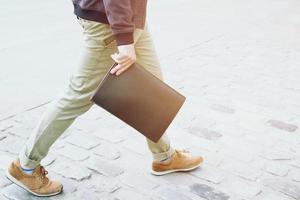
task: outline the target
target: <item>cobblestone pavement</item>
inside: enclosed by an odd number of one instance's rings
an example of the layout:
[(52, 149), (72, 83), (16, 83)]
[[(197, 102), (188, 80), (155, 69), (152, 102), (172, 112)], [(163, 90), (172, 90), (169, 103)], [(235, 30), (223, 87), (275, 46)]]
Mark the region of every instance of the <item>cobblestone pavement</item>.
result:
[[(202, 154), (205, 158), (205, 163), (201, 168), (189, 173), (179, 173), (158, 177), (152, 176), (149, 171), (152, 157), (142, 136), (100, 108), (94, 107), (78, 119), (54, 145), (44, 163), (49, 171), (51, 177), (63, 180), (65, 191), (60, 195), (49, 199), (80, 200), (109, 199), (132, 200), (136, 199), (181, 200), (300, 200), (300, 194), (300, 47), (300, 2), (296, 0), (255, 0), (251, 1), (231, 0), (227, 1), (215, 0), (208, 1), (200, 0), (152, 0), (149, 6), (149, 21), (161, 62), (166, 81), (185, 95), (188, 99), (168, 131), (173, 147), (189, 149), (193, 154)], [(48, 2), (34, 0), (25, 3), (14, 0), (1, 5), (0, 20), (2, 24), (0, 31), (0, 87), (1, 93), (0, 104), (0, 199), (25, 200), (34, 200), (39, 199), (28, 194), (6, 180), (3, 174), (10, 161), (14, 159), (50, 101), (66, 82), (67, 76), (76, 64), (80, 45), (80, 31), (71, 12), (72, 8), (69, 1), (62, 2), (57, 0)]]

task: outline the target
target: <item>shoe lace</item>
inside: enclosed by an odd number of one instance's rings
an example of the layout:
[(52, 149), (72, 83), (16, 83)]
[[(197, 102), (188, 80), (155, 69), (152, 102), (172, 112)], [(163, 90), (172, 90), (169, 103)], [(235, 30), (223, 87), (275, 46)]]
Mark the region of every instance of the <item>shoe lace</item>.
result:
[(180, 157), (185, 155), (182, 154), (189, 153), (191, 152), (185, 149), (176, 149), (175, 151), (177, 152)]
[(40, 166), (41, 180), (42, 178), (43, 183), (47, 183), (49, 180), (47, 176), (48, 172), (43, 166)]

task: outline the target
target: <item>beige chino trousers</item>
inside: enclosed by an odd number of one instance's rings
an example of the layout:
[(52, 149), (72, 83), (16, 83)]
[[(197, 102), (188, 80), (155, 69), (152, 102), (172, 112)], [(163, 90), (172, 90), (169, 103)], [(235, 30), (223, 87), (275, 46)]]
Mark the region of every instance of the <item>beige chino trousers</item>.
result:
[[(85, 42), (84, 54), (79, 66), (71, 76), (65, 91), (51, 102), (42, 116), (23, 149), (19, 155), (20, 161), (22, 165), (31, 168), (35, 168), (47, 154), (51, 146), (74, 121), (79, 116), (88, 111), (93, 104), (89, 99), (104, 76), (107, 71), (113, 63), (110, 55), (117, 52), (117, 45), (112, 34), (111, 26), (105, 24), (78, 18), (79, 24), (81, 25)], [(137, 59), (137, 62), (150, 72), (162, 80), (163, 78), (158, 58), (155, 51), (151, 37), (146, 25), (145, 29), (136, 29), (134, 33), (134, 40)], [(162, 160), (170, 156), (174, 153), (174, 149), (170, 146), (170, 142), (168, 137), (165, 132), (157, 144), (146, 138), (148, 146), (153, 155), (153, 160)]]

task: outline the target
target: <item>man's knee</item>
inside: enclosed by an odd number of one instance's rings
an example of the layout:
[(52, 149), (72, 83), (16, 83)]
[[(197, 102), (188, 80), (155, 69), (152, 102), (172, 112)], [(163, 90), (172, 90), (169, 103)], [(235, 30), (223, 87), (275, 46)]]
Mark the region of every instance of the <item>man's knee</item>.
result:
[(56, 108), (60, 109), (62, 111), (66, 111), (70, 112), (72, 110), (76, 111), (77, 110), (84, 110), (81, 112), (84, 112), (90, 108), (94, 102), (90, 101), (90, 96), (92, 95), (93, 89), (91, 89), (85, 79), (76, 77), (75, 76), (71, 76), (68, 83), (67, 87), (65, 89), (62, 94), (58, 95), (54, 103)]

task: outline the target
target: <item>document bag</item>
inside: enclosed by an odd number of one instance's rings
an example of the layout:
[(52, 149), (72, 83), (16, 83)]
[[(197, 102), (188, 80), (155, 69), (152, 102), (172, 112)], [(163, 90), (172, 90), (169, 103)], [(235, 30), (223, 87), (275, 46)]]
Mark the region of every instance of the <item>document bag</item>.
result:
[(161, 137), (169, 126), (182, 106), (186, 98), (174, 89), (169, 86), (146, 69), (135, 62), (130, 68), (118, 76), (110, 73), (111, 69), (117, 65), (115, 62), (108, 71), (91, 97), (90, 100), (132, 127), (151, 140), (156, 143)]

